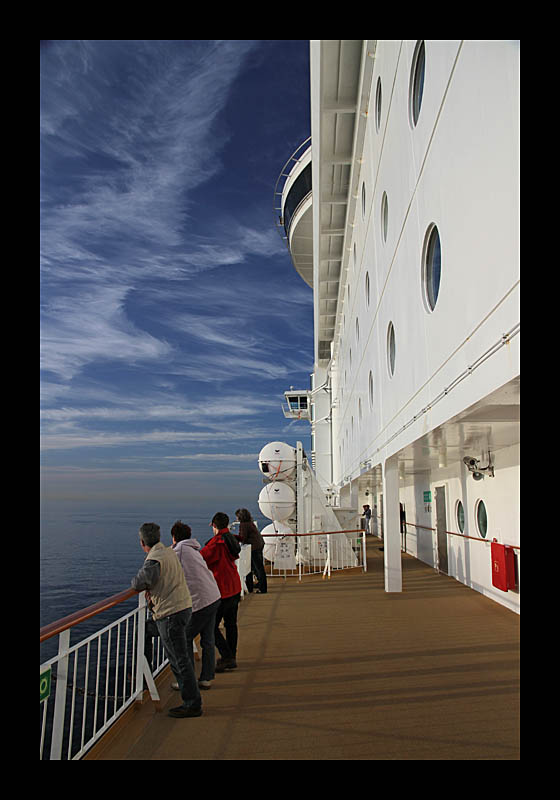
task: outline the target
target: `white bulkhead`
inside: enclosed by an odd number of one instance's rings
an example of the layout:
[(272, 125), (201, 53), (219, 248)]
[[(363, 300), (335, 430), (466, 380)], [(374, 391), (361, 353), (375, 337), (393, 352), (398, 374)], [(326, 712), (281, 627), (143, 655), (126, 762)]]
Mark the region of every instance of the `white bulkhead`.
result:
[[(311, 393), (313, 461), (318, 480), (338, 505), (360, 509), (367, 502), (373, 510), (373, 531), (385, 537), (386, 590), (398, 592), (401, 548), (517, 612), (520, 604), (519, 458), (519, 292), (519, 40), (311, 40), (312, 253), (315, 312), (315, 360), (313, 387), (326, 386), (325, 392)], [(515, 548), (516, 588), (503, 593), (492, 584), (491, 539)], [(463, 460), (472, 456), (482, 467), (491, 466), (478, 481)]]

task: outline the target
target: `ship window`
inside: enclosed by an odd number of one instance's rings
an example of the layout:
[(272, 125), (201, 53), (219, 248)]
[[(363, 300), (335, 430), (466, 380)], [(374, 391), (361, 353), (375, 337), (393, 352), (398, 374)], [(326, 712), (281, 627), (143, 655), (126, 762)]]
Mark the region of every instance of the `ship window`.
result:
[(487, 514), (485, 505), (482, 500), (478, 500), (476, 506), (476, 518), (477, 528), (479, 533), (482, 538), (485, 538), (487, 534), (488, 523), (487, 522)]
[(410, 120), (413, 128), (417, 125), (421, 107), (423, 95), (425, 72), (425, 47), (424, 40), (419, 40), (416, 45), (412, 61), (409, 92), (409, 98)]
[(383, 240), (385, 242), (387, 241), (388, 223), (388, 202), (387, 195), (384, 191), (382, 198), (381, 209), (381, 225)]
[(387, 354), (389, 374), (391, 378), (394, 374), (395, 366), (395, 334), (394, 327), (392, 322), (389, 323), (387, 338)]
[(464, 508), (462, 502), (458, 499), (456, 507), (456, 515), (457, 523), (459, 530), (462, 534), (464, 531), (465, 516), (464, 515)]
[(356, 266), (357, 257), (356, 252), (356, 243), (354, 243), (353, 248), (353, 255), (354, 269)]
[(365, 290), (366, 304), (369, 308), (370, 296), (370, 285), (369, 272), (366, 272), (365, 281)]
[(377, 83), (376, 92), (375, 111), (375, 115), (376, 129), (378, 132), (380, 128), (381, 116), (382, 94), (381, 78), (379, 76)]
[(424, 247), (423, 264), (423, 275), (424, 297), (425, 303), (428, 311), (433, 311), (437, 301), (440, 287), (441, 271), (441, 248), (439, 232), (435, 225), (431, 225), (426, 235)]
[(365, 219), (366, 207), (366, 193), (365, 182), (363, 182), (362, 185), (362, 191), (361, 195), (362, 199), (362, 219)]
[(359, 421), (361, 424), (362, 418), (362, 405), (361, 398), (359, 398), (358, 401), (358, 415)]
[(373, 382), (373, 375), (371, 371), (369, 373), (369, 399), (370, 407), (373, 408), (374, 389)]
[(359, 329), (359, 321), (357, 317), (355, 322), (356, 334), (356, 342), (359, 343), (360, 332)]

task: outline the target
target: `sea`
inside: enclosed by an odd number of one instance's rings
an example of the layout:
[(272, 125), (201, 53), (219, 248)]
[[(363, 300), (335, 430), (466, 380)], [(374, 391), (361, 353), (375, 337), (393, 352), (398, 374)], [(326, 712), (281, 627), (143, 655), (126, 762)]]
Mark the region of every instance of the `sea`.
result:
[[(131, 580), (141, 567), (146, 557), (140, 546), (138, 531), (143, 522), (156, 522), (161, 528), (163, 544), (171, 545), (171, 527), (178, 518), (191, 526), (193, 538), (203, 545), (214, 535), (210, 523), (217, 509), (228, 514), (231, 522), (235, 521), (234, 509), (199, 506), (186, 513), (179, 508), (153, 508), (124, 507), (101, 508), (78, 505), (41, 507), (40, 536), (40, 628), (130, 587)], [(134, 597), (110, 610), (80, 624), (72, 630), (71, 643), (77, 642), (132, 610), (139, 601)], [(59, 638), (55, 636), (40, 645), (40, 664), (56, 655)], [(257, 506), (249, 509), (259, 530), (271, 522), (263, 517)]]

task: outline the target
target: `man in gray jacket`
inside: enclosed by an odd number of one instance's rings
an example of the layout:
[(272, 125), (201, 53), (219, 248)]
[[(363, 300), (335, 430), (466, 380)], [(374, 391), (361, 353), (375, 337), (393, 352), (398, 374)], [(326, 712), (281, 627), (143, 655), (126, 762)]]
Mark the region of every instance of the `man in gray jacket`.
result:
[(192, 601), (182, 568), (176, 555), (170, 547), (165, 547), (160, 541), (160, 527), (154, 523), (145, 523), (139, 528), (140, 544), (147, 556), (143, 566), (131, 582), (132, 588), (138, 592), (146, 590), (147, 595), (163, 646), (183, 699), (183, 705), (172, 709), (168, 712), (169, 716), (181, 718), (202, 716), (202, 702), (192, 662), (188, 652), (187, 633), (192, 613)]

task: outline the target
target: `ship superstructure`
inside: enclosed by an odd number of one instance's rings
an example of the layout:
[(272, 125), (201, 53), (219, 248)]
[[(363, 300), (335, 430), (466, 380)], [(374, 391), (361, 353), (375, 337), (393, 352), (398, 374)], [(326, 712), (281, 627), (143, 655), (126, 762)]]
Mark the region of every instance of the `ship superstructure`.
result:
[(365, 504), (371, 506), (373, 531), (384, 538), (385, 587), (388, 592), (402, 591), (401, 549), (517, 612), (520, 604), (519, 483), (519, 138), (519, 42), (512, 40), (311, 40), (311, 138), (291, 157), (275, 190), (278, 223), (298, 274), (314, 289), (315, 365), (309, 390), (286, 392), (285, 415), (311, 421), (313, 465), (319, 484), (336, 505), (360, 512)]

